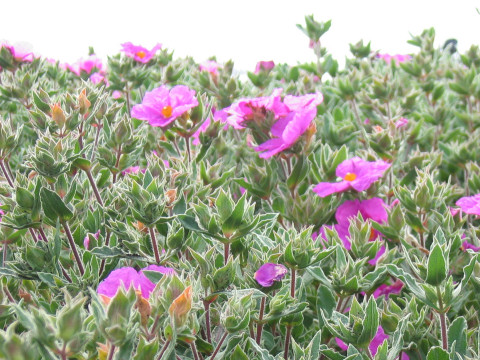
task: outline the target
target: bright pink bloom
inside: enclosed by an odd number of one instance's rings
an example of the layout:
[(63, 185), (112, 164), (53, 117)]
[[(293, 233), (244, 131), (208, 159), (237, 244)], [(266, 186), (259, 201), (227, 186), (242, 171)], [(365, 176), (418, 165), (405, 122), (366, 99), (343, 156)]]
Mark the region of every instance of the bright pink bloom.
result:
[(249, 121), (263, 121), (268, 113), (272, 113), (275, 119), (277, 119), (282, 116), (286, 116), (290, 112), (287, 106), (282, 102), (281, 95), (282, 89), (278, 88), (273, 90), (272, 95), (265, 97), (261, 97), (250, 99), (241, 99), (230, 106), (229, 108), (225, 109), (229, 115), (227, 118), (227, 123), (236, 129), (244, 129), (247, 125)]
[[(390, 337), (386, 334), (381, 326), (379, 326), (376, 334), (369, 345), (369, 350), (374, 357), (377, 352), (379, 346), (382, 345), (385, 340), (389, 338)], [(341, 349), (345, 351), (348, 349), (348, 345), (344, 343), (341, 339), (337, 338), (335, 338), (337, 344)], [(400, 360), (409, 360), (409, 356), (407, 354), (403, 353), (402, 354), (402, 359)]]
[(464, 241), (462, 244), (461, 249), (466, 252), (469, 249), (473, 250), (474, 252), (478, 252), (480, 251), (480, 247), (476, 246), (472, 244), (467, 241)]
[(118, 99), (122, 97), (123, 95), (123, 93), (122, 92), (118, 90), (114, 90), (112, 94), (113, 99)]
[(182, 85), (178, 85), (169, 90), (164, 84), (162, 86), (146, 93), (141, 104), (133, 105), (132, 112), (132, 117), (142, 120), (148, 121), (151, 126), (165, 127), (171, 123), (176, 119), (192, 108), (198, 106), (198, 102), (195, 96), (195, 91), (190, 89), (186, 86)]
[(14, 46), (7, 43), (0, 43), (0, 48), (5, 47), (11, 54), (15, 61), (15, 62), (19, 63), (26, 62), (32, 62), (34, 58), (34, 54), (24, 46), (20, 44)]
[(128, 290), (132, 285), (136, 290), (140, 290), (143, 297), (148, 299), (149, 296), (155, 286), (143, 273), (142, 270), (156, 271), (166, 275), (172, 275), (176, 273), (174, 269), (166, 267), (154, 265), (150, 265), (138, 272), (133, 267), (125, 267), (114, 270), (100, 283), (97, 289), (97, 292), (110, 298), (114, 297), (118, 290), (123, 285)]
[[(338, 224), (332, 225), (325, 225), (321, 227), (317, 236), (319, 235), (322, 241), (327, 239), (326, 236), (325, 228), (335, 229), (347, 250), (351, 250), (350, 234), (349, 229), (351, 219), (356, 217), (360, 213), (363, 219), (366, 221), (370, 219), (379, 223), (386, 223), (388, 219), (388, 215), (385, 202), (379, 198), (374, 198), (362, 201), (357, 200), (346, 201), (341, 205), (337, 209), (335, 216)], [(374, 265), (376, 264), (379, 258), (385, 251), (385, 247), (382, 246), (374, 258), (368, 261), (369, 264)], [(369, 240), (373, 241), (382, 236), (380, 233), (373, 229)]]
[(377, 54), (377, 58), (381, 58), (382, 59), (388, 64), (390, 64), (393, 60), (396, 64), (411, 60), (413, 58), (409, 55), (404, 55), (398, 54), (394, 55), (386, 54)]
[(126, 56), (132, 58), (136, 61), (145, 64), (147, 63), (154, 57), (157, 50), (161, 49), (162, 44), (158, 44), (153, 47), (151, 51), (141, 46), (137, 46), (132, 44), (130, 41), (121, 45), (122, 49), (121, 51), (125, 53)]
[(97, 84), (103, 81), (105, 81), (105, 77), (101, 74), (97, 72), (96, 72), (92, 74), (91, 74), (89, 78), (90, 80), (93, 84)]
[(265, 263), (255, 272), (254, 277), (259, 284), (264, 287), (269, 287), (273, 285), (274, 281), (281, 281), (287, 272), (287, 268), (284, 265), (280, 264), (269, 263)]
[(256, 65), (255, 72), (253, 73), (257, 74), (261, 72), (262, 71), (270, 71), (274, 68), (275, 64), (274, 61), (259, 61)]
[(402, 128), (408, 125), (408, 119), (402, 117), (400, 118), (395, 122), (395, 126), (397, 129)]
[(404, 285), (402, 281), (398, 280), (396, 280), (392, 285), (388, 285), (384, 284), (380, 285), (373, 293), (373, 295), (375, 299), (383, 295), (385, 296), (385, 299), (388, 299), (389, 294), (399, 294)]
[(358, 157), (354, 157), (339, 164), (336, 170), (336, 175), (344, 180), (336, 183), (331, 183), (323, 182), (316, 185), (313, 189), (320, 197), (325, 197), (334, 193), (343, 192), (352, 189), (360, 192), (368, 189), (372, 183), (378, 180), (391, 165), (388, 163), (382, 160), (371, 162), (366, 161)]
[(84, 72), (90, 74), (93, 72), (100, 72), (100, 73), (104, 72), (103, 62), (95, 55), (91, 55), (85, 59), (82, 58), (75, 63), (71, 64), (66, 63), (61, 66), (69, 70), (79, 76)]
[(141, 169), (140, 166), (132, 166), (122, 171), (122, 175), (129, 174), (136, 174), (140, 172), (145, 173), (146, 171), (146, 169)]
[(468, 214), (480, 216), (480, 194), (475, 194), (477, 195), (467, 197), (463, 197), (458, 200), (457, 199), (456, 205), (460, 207), (462, 211)]
[(201, 71), (206, 71), (213, 75), (218, 75), (218, 71), (219, 65), (216, 61), (210, 60), (199, 65), (200, 72)]

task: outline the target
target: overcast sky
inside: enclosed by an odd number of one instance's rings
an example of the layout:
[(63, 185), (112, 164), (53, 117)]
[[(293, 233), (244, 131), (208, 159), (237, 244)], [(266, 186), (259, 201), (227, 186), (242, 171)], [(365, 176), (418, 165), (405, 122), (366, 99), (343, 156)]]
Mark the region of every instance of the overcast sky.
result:
[(342, 63), (345, 56), (349, 56), (349, 43), (355, 43), (361, 39), (371, 41), (372, 49), (391, 54), (416, 52), (416, 48), (406, 43), (411, 34), (418, 35), (422, 30), (433, 26), (436, 30), (436, 45), (441, 46), (447, 38), (457, 38), (460, 51), (465, 51), (473, 44), (479, 44), (480, 16), (475, 8), (480, 8), (480, 1), (467, 0), (453, 1), (408, 0), (397, 1), (383, 0), (276, 0), (244, 0), (240, 1), (216, 0), (155, 0), (1, 0), (0, 40), (6, 40), (12, 44), (19, 42), (30, 44), (35, 52), (44, 56), (70, 62), (87, 55), (89, 46), (93, 46), (98, 56), (104, 57), (118, 53), (121, 43), (129, 41), (137, 45), (152, 47), (158, 42), (167, 48), (175, 51), (175, 56), (192, 55), (198, 63), (213, 55), (221, 62), (233, 58), (237, 69), (253, 70), (258, 60), (273, 60), (278, 63), (284, 62), (294, 65), (298, 62), (315, 60), (305, 35), (295, 27), (297, 23), (304, 24), (304, 15), (313, 14), (318, 21), (332, 20), (331, 30), (324, 37), (322, 43), (333, 56)]

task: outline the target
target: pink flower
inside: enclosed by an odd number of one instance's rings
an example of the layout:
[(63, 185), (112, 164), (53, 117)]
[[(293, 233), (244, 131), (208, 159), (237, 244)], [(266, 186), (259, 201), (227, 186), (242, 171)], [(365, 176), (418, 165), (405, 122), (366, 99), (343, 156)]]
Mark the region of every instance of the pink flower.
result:
[(269, 287), (273, 285), (274, 281), (281, 281), (287, 272), (287, 268), (284, 265), (280, 264), (269, 263), (265, 263), (255, 272), (254, 277), (259, 284), (264, 287)]
[(141, 46), (137, 46), (132, 44), (130, 41), (121, 45), (122, 49), (121, 51), (125, 53), (126, 56), (132, 58), (136, 61), (145, 64), (147, 63), (154, 57), (157, 50), (161, 49), (162, 44), (158, 44), (153, 47), (151, 51)]
[(475, 194), (477, 195), (467, 197), (463, 197), (458, 200), (457, 199), (456, 205), (460, 207), (462, 211), (466, 213), (467, 214), (480, 216), (480, 194)]
[(270, 71), (273, 69), (275, 65), (274, 61), (259, 61), (256, 65), (255, 72), (253, 73), (257, 74), (263, 71), (269, 72)]
[(400, 118), (395, 122), (395, 126), (397, 129), (402, 128), (408, 125), (408, 119), (402, 117)]
[(461, 249), (465, 252), (469, 249), (473, 250), (474, 252), (478, 252), (480, 251), (480, 247), (476, 246), (472, 244), (467, 241), (464, 241), (462, 244)]
[(96, 71), (102, 73), (104, 69), (102, 62), (96, 55), (91, 55), (86, 59), (79, 59), (76, 63), (72, 64), (67, 63), (62, 65), (62, 67), (67, 69), (79, 76), (84, 72), (90, 74)]
[[(332, 226), (326, 225), (319, 229), (320, 240), (326, 240), (325, 228), (335, 229), (347, 250), (351, 250), (350, 234), (349, 229), (351, 219), (355, 217), (360, 213), (363, 219), (366, 221), (370, 219), (379, 223), (386, 223), (388, 219), (388, 215), (385, 202), (379, 198), (374, 198), (361, 201), (357, 199), (356, 200), (346, 201), (341, 205), (337, 209), (335, 216), (338, 223)], [(374, 265), (377, 263), (378, 259), (385, 251), (385, 247), (382, 246), (374, 258), (368, 261), (369, 264)], [(382, 235), (373, 228), (369, 240), (373, 241)]]
[(201, 71), (206, 71), (215, 76), (218, 75), (218, 71), (219, 65), (216, 61), (210, 60), (199, 65), (200, 72)]
[(146, 171), (146, 169), (141, 169), (140, 166), (132, 166), (122, 171), (122, 175), (129, 174), (136, 174), (140, 172), (145, 173)]
[(377, 54), (377, 58), (381, 58), (382, 59), (388, 64), (390, 64), (392, 60), (397, 64), (400, 63), (411, 60), (413, 58), (409, 55), (404, 55), (398, 54), (394, 55), (386, 54)]
[(123, 97), (123, 93), (122, 92), (118, 90), (114, 90), (112, 94), (113, 99), (118, 99)]
[(384, 284), (380, 285), (373, 293), (373, 295), (375, 299), (383, 295), (385, 295), (385, 299), (388, 299), (389, 294), (399, 294), (404, 285), (402, 281), (398, 280), (396, 280), (392, 285), (388, 285)]
[(290, 112), (286, 105), (282, 103), (281, 96), (282, 89), (278, 88), (273, 90), (272, 95), (265, 97), (261, 97), (250, 99), (241, 99), (230, 106), (229, 108), (225, 109), (229, 115), (227, 118), (227, 123), (236, 129), (244, 129), (247, 125), (249, 121), (254, 121), (263, 122), (267, 114), (271, 113), (276, 120), (281, 116), (285, 116)]
[(96, 72), (92, 74), (91, 74), (89, 78), (90, 80), (93, 84), (97, 84), (103, 81), (105, 81), (105, 77), (101, 74), (97, 72)]
[(141, 104), (133, 105), (132, 112), (132, 117), (142, 120), (148, 121), (151, 126), (165, 127), (171, 123), (176, 119), (192, 108), (198, 106), (198, 102), (195, 96), (195, 91), (190, 89), (186, 86), (182, 85), (178, 85), (169, 90), (164, 84), (162, 86), (146, 93)]
[[(193, 139), (192, 144), (195, 145), (199, 145), (200, 143), (199, 137), (202, 132), (205, 132), (209, 125), (210, 125), (211, 121), (210, 117), (208, 117), (192, 136)], [(224, 110), (218, 110), (212, 109), (214, 121), (217, 121), (221, 123), (225, 123), (228, 115)]]
[(144, 270), (160, 272), (165, 275), (172, 275), (176, 273), (174, 269), (166, 267), (154, 265), (150, 265), (138, 272), (133, 267), (125, 267), (114, 270), (100, 283), (97, 289), (97, 292), (110, 298), (114, 297), (118, 290), (123, 285), (127, 291), (132, 285), (137, 290), (141, 291), (142, 296), (147, 299), (155, 286), (143, 273)]
[(325, 197), (332, 194), (346, 191), (352, 189), (360, 192), (368, 189), (372, 183), (376, 181), (383, 176), (384, 172), (392, 165), (382, 160), (371, 162), (366, 161), (358, 157), (354, 157), (339, 164), (336, 170), (336, 175), (344, 180), (336, 183), (323, 182), (316, 185), (313, 189), (320, 197)]

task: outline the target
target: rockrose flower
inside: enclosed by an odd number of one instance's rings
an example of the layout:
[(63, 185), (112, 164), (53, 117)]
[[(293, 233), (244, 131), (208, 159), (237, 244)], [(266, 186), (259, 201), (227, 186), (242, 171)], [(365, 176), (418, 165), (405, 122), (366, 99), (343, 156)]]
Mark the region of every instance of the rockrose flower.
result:
[(260, 158), (268, 158), (293, 146), (300, 137), (307, 131), (316, 115), (317, 107), (323, 100), (322, 94), (318, 93), (299, 96), (294, 96), (288, 95), (282, 101), (281, 96), (281, 89), (275, 89), (271, 96), (252, 99), (243, 99), (238, 102), (233, 104), (226, 110), (229, 114), (227, 119), (227, 123), (237, 129), (242, 129), (248, 126), (254, 129), (254, 135), (262, 134), (261, 138), (270, 138), (254, 148), (259, 153)]
[(190, 89), (186, 86), (182, 85), (178, 85), (169, 90), (164, 84), (162, 86), (146, 93), (141, 104), (134, 105), (131, 113), (133, 118), (148, 121), (151, 126), (164, 127), (170, 124), (176, 119), (192, 108), (198, 106), (198, 102), (195, 96), (195, 91)]
[(257, 74), (261, 72), (262, 71), (270, 71), (274, 68), (275, 64), (274, 61), (259, 61), (256, 65), (255, 72), (253, 73)]
[(380, 285), (373, 293), (374, 298), (376, 299), (381, 296), (384, 295), (386, 300), (387, 299), (388, 299), (389, 294), (399, 294), (404, 285), (402, 281), (400, 280), (396, 280), (393, 284), (389, 285), (385, 284)]
[(152, 271), (156, 271), (166, 275), (172, 275), (176, 273), (174, 269), (156, 265), (150, 265), (138, 272), (133, 267), (125, 267), (114, 270), (100, 283), (97, 289), (98, 294), (111, 298), (115, 296), (119, 288), (122, 284), (127, 290), (131, 286), (140, 291), (142, 296), (147, 299), (155, 286), (143, 273), (144, 270)]
[(144, 64), (149, 62), (155, 55), (155, 54), (163, 45), (158, 43), (158, 44), (154, 46), (151, 50), (149, 50), (141, 46), (133, 45), (130, 41), (121, 45), (122, 49), (121, 51), (125, 53), (126, 56), (132, 58), (136, 61)]
[(408, 119), (402, 117), (400, 118), (395, 122), (395, 126), (397, 129), (402, 128), (408, 125)]
[(376, 181), (383, 176), (384, 172), (392, 165), (382, 160), (371, 162), (366, 161), (358, 157), (354, 157), (354, 158), (346, 160), (339, 164), (336, 170), (336, 176), (342, 178), (342, 181), (335, 183), (322, 182), (316, 185), (313, 189), (314, 192), (321, 197), (325, 197), (332, 194), (346, 191), (352, 189), (360, 192), (368, 189), (372, 183)]
[(75, 64), (63, 64), (61, 67), (69, 70), (78, 76), (81, 76), (82, 72), (89, 74), (96, 72), (103, 73), (104, 71), (104, 67), (102, 61), (97, 56), (93, 54), (88, 57), (89, 58), (83, 59), (78, 60)]
[(473, 250), (474, 252), (478, 252), (480, 251), (480, 247), (476, 246), (472, 244), (467, 241), (464, 241), (462, 244), (461, 249), (466, 252), (469, 249)]
[(458, 200), (457, 199), (456, 205), (460, 207), (462, 211), (466, 213), (467, 214), (480, 216), (480, 194), (475, 194), (477, 195), (467, 197), (463, 197)]
[(215, 76), (218, 75), (218, 71), (219, 65), (216, 61), (210, 60), (199, 65), (200, 72), (201, 71), (206, 71)]
[[(341, 205), (337, 209), (335, 216), (337, 224), (330, 226), (326, 225), (320, 229), (319, 234), (322, 240), (326, 240), (325, 227), (331, 228), (335, 229), (347, 250), (351, 250), (350, 234), (349, 230), (350, 224), (350, 220), (355, 217), (360, 213), (363, 219), (366, 220), (371, 219), (379, 223), (386, 223), (388, 219), (388, 215), (385, 202), (379, 198), (373, 198), (371, 199), (361, 201), (357, 199), (356, 200), (346, 201)], [(385, 252), (385, 248), (383, 245), (374, 258), (368, 261), (370, 265), (375, 265), (379, 257)], [(372, 230), (369, 241), (374, 241), (382, 235), (372, 228)]]
[(381, 58), (382, 59), (388, 64), (390, 64), (393, 60), (396, 64), (411, 60), (413, 58), (409, 55), (405, 55), (399, 54), (394, 55), (386, 54), (377, 54), (377, 58)]
[(273, 285), (274, 281), (281, 281), (287, 272), (287, 268), (282, 264), (266, 263), (257, 270), (254, 275), (255, 280), (263, 287), (269, 287)]
[(25, 47), (21, 45), (17, 45), (13, 46), (6, 43), (2, 44), (0, 42), (0, 48), (5, 47), (11, 54), (15, 61), (15, 62), (19, 63), (26, 62), (32, 62), (34, 58), (34, 54)]

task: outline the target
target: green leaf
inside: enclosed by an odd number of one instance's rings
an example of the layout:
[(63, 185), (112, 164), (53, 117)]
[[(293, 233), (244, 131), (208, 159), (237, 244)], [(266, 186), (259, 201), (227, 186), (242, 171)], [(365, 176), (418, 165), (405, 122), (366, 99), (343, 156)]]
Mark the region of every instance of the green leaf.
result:
[(436, 244), (432, 250), (429, 255), (427, 267), (427, 275), (426, 282), (431, 285), (435, 286), (439, 285), (446, 279), (447, 273), (447, 265), (446, 260), (440, 245)]
[(268, 350), (265, 349), (259, 346), (254, 339), (250, 338), (248, 338), (248, 340), (250, 344), (253, 348), (256, 353), (257, 353), (258, 357), (258, 359), (263, 360), (275, 360), (275, 358), (271, 355), (269, 354)]
[(26, 209), (30, 209), (33, 208), (34, 202), (34, 196), (26, 189), (21, 187), (17, 187), (16, 189), (15, 196), (16, 201), (18, 205)]
[(463, 360), (467, 352), (467, 323), (466, 319), (462, 316), (455, 319), (450, 325), (448, 329), (448, 347), (452, 353), (458, 353)]
[(45, 113), (49, 114), (51, 110), (49, 105), (42, 100), (34, 90), (33, 92), (33, 98), (34, 102), (38, 109)]
[(372, 295), (367, 303), (366, 313), (363, 324), (363, 329), (358, 341), (358, 343), (364, 346), (368, 346), (371, 341), (375, 336), (377, 332), (379, 323), (379, 319), (377, 305)]
[(59, 195), (52, 191), (45, 188), (41, 188), (40, 194), (43, 210), (46, 216), (50, 219), (54, 221), (58, 218), (62, 221), (66, 221), (70, 220), (73, 216), (73, 212), (66, 206), (62, 200)]
[(449, 360), (449, 356), (448, 352), (439, 347), (432, 347), (428, 352), (426, 360)]
[(221, 220), (224, 221), (232, 214), (235, 204), (229, 195), (229, 194), (225, 193), (222, 188), (216, 200), (216, 206)]

